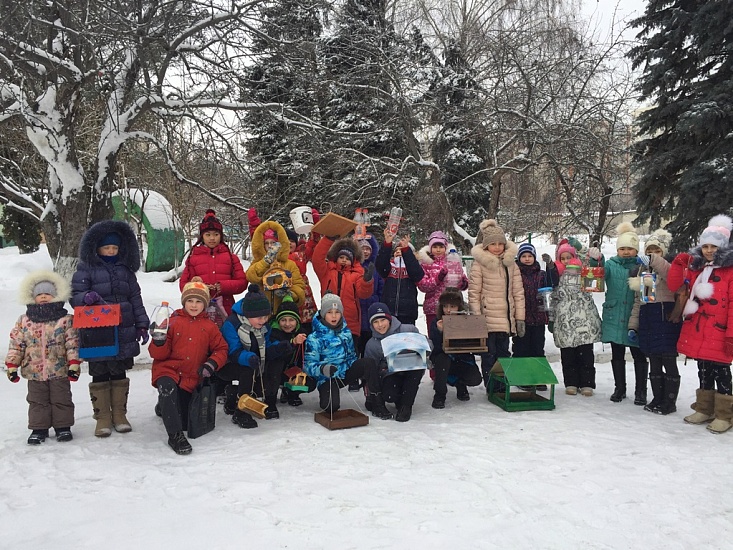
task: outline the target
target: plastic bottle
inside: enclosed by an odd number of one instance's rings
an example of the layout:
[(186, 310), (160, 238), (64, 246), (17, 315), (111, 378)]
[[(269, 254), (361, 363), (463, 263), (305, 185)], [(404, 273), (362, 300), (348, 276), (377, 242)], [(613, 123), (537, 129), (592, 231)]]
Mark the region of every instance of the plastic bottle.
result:
[(160, 306), (156, 306), (153, 312), (152, 321), (150, 327), (151, 336), (160, 338), (166, 335), (168, 330), (170, 317), (173, 311), (168, 302), (162, 301)]
[(451, 249), (446, 258), (446, 267), (448, 272), (444, 280), (445, 280), (446, 286), (458, 288), (460, 285), (464, 274), (460, 255), (459, 255), (455, 249)]
[(402, 209), (398, 207), (393, 207), (390, 212), (389, 218), (387, 226), (389, 230), (393, 235), (397, 235), (402, 215)]
[(357, 224), (355, 228), (355, 238), (360, 240), (366, 238), (366, 233), (365, 216), (363, 208), (357, 208), (355, 215), (353, 219)]

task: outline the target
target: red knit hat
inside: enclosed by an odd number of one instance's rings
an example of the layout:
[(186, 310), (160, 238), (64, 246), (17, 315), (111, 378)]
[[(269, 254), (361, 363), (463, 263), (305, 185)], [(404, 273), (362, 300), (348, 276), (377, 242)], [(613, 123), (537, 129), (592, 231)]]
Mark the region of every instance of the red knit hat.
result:
[(214, 209), (208, 209), (199, 227), (201, 237), (207, 231), (217, 231), (221, 234), (223, 234), (223, 227), (220, 221), (216, 217)]

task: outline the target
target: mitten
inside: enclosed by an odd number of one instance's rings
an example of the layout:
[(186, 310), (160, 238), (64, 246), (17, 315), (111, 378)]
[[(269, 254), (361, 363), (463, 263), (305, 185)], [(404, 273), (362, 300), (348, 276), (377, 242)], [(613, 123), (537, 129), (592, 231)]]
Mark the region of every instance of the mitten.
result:
[(71, 364), (68, 369), (67, 375), (69, 382), (74, 382), (78, 381), (80, 374), (80, 364)]
[(464, 275), (459, 286), (459, 290), (464, 291), (468, 289), (469, 284), (468, 280)]
[(153, 332), (152, 335), (152, 340), (154, 345), (158, 346), (162, 346), (165, 344), (167, 337), (167, 333)]
[(86, 305), (92, 305), (101, 301), (102, 301), (102, 297), (95, 291), (89, 291), (84, 296), (83, 300)]
[(248, 361), (248, 366), (254, 370), (259, 370), (260, 368), (261, 362), (260, 357), (256, 355), (252, 355)]
[(650, 256), (648, 255), (642, 254), (638, 254), (636, 259), (637, 263), (645, 266), (648, 267), (650, 262)]
[(290, 295), (290, 291), (289, 290), (285, 288), (281, 288), (274, 291), (275, 295), (282, 298), (288, 295)]
[(148, 329), (144, 328), (138, 328), (137, 331), (137, 338), (136, 336), (137, 341), (143, 345), (144, 345), (148, 342), (150, 337), (148, 331)]
[(10, 381), (14, 383), (19, 382), (20, 378), (18, 374), (18, 368), (15, 364), (6, 363), (7, 371), (7, 376)]
[(441, 282), (445, 279), (448, 273), (448, 271), (446, 267), (442, 267), (437, 276), (437, 281)]
[(333, 365), (329, 364), (327, 364), (322, 366), (321, 371), (323, 375), (329, 378), (331, 378), (335, 375), (337, 371), (337, 367)]
[(275, 260), (282, 245), (279, 242), (275, 242), (270, 248), (267, 252), (264, 257), (264, 261), (268, 264), (272, 264)]
[(638, 343), (638, 335), (636, 330), (632, 329), (630, 329), (627, 334), (628, 340), (633, 343), (636, 344)]
[(215, 373), (216, 367), (217, 366), (215, 362), (211, 360), (207, 360), (204, 364), (201, 365), (197, 371), (197, 374), (202, 378), (207, 378), (211, 376)]
[(601, 257), (601, 252), (599, 248), (597, 247), (592, 247), (588, 249), (588, 256), (593, 259), (598, 261)]
[(733, 337), (726, 337), (725, 340), (725, 349), (726, 355), (733, 356)]
[(526, 325), (524, 320), (517, 320), (516, 323), (516, 328), (517, 336), (520, 338), (524, 337), (526, 333)]
[(370, 263), (367, 267), (364, 272), (363, 279), (366, 282), (372, 281), (375, 270), (375, 265), (374, 263)]
[(549, 255), (545, 253), (541, 257), (546, 266), (549, 266), (553, 264), (553, 261)]

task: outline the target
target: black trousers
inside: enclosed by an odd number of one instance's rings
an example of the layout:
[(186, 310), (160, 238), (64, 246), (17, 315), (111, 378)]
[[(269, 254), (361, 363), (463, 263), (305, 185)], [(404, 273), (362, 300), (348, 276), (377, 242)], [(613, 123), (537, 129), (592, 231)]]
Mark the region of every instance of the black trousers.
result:
[(417, 370), (398, 372), (383, 377), (381, 383), (381, 391), (384, 401), (394, 403), (399, 407), (406, 406), (413, 406), (420, 383), (425, 373), (425, 369)]
[(189, 406), (192, 394), (180, 388), (171, 377), (164, 376), (158, 379), (156, 383), (159, 395), (158, 402), (160, 406), (162, 417), (167, 432), (169, 436), (187, 429)]
[(700, 383), (700, 389), (707, 390), (715, 390), (717, 385), (717, 390), (719, 394), (732, 395), (732, 379), (730, 365), (704, 360), (698, 360), (698, 376)]
[(521, 338), (517, 336), (513, 337), (512, 354), (513, 357), (544, 357), (545, 335), (545, 325), (527, 325), (525, 335)]
[(588, 387), (596, 389), (595, 378), (596, 373), (594, 363), (594, 359), (593, 344), (585, 344), (580, 346), (560, 349), (564, 383), (566, 387), (571, 386), (582, 388)]
[(431, 360), (434, 366), (434, 376), (435, 374), (434, 387), (435, 395), (440, 397), (445, 398), (447, 394), (447, 382), (449, 376), (456, 376), (458, 384), (462, 384), (466, 386), (478, 386), (482, 381), (482, 377), (477, 365), (454, 360), (450, 355), (443, 353), (431, 355)]
[(510, 341), (509, 334), (504, 332), (489, 332), (487, 342), (489, 352), (481, 354), (481, 367), (484, 383), (488, 386), (489, 373), (499, 357), (510, 357), (509, 346)]

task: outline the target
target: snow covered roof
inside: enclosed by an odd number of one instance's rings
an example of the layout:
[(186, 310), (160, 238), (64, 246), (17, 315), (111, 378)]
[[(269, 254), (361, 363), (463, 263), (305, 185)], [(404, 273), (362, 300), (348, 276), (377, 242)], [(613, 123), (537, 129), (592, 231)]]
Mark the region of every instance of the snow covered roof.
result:
[(113, 196), (118, 196), (124, 199), (129, 194), (129, 198), (142, 209), (150, 224), (153, 228), (162, 230), (180, 228), (180, 223), (176, 220), (170, 203), (160, 194), (154, 191), (142, 190), (135, 188), (131, 188), (124, 190), (114, 191)]

